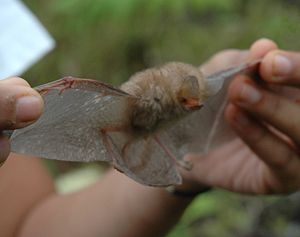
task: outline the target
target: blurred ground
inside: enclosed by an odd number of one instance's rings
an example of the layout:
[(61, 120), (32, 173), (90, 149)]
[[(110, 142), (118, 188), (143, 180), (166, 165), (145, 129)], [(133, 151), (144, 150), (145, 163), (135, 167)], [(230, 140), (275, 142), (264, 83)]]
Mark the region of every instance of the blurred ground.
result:
[[(38, 17), (54, 37), (57, 43), (57, 48), (23, 75), (33, 86), (57, 79), (67, 75), (97, 79), (117, 85), (126, 80), (135, 72), (154, 65), (158, 65), (168, 61), (181, 61), (197, 65), (200, 64), (217, 51), (228, 48), (248, 48), (253, 41), (262, 37), (267, 37), (276, 41), (281, 48), (299, 50), (300, 46), (300, 2), (296, 0), (190, 0), (185, 1), (175, 0), (84, 0), (50, 0), (46, 1), (34, 0), (25, 0), (25, 2)], [(187, 211), (181, 221), (167, 237), (189, 237), (200, 236), (204, 237), (255, 236), (259, 237), (270, 236), (278, 237), (287, 236), (300, 236), (299, 227), (296, 214), (298, 197), (278, 198), (247, 197), (218, 190), (199, 197)], [(97, 164), (87, 165), (47, 161), (48, 166), (57, 178), (58, 188), (63, 192), (77, 189), (80, 184), (85, 185), (96, 180), (102, 172), (102, 167)]]

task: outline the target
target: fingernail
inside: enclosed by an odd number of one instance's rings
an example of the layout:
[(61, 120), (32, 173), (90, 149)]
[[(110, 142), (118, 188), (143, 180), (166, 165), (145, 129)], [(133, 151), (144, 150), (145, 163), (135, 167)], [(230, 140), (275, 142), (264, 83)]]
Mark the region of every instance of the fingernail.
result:
[(273, 70), (272, 74), (274, 75), (273, 80), (276, 81), (283, 80), (285, 76), (286, 76), (290, 73), (292, 69), (292, 65), (289, 59), (286, 57), (278, 54), (274, 57), (273, 66)]
[(243, 103), (250, 104), (254, 104), (260, 101), (262, 97), (262, 95), (260, 91), (254, 87), (247, 84), (244, 84), (242, 88), (240, 94), (240, 99), (242, 102)]
[(41, 113), (42, 109), (42, 104), (41, 99), (35, 96), (24, 96), (20, 98), (18, 98), (16, 105), (16, 118), (18, 122), (29, 122), (33, 121), (37, 119)]

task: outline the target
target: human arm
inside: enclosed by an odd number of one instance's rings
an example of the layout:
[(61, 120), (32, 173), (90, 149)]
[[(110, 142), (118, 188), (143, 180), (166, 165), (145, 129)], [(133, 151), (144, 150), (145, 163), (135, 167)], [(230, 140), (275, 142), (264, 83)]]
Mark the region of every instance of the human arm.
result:
[(175, 197), (168, 193), (162, 188), (153, 188), (140, 185), (115, 170), (111, 170), (100, 180), (93, 185), (73, 194), (61, 195), (56, 193), (52, 179), (43, 165), (40, 159), (15, 154), (11, 154), (5, 163), (0, 169), (0, 206), (1, 212), (0, 219), (1, 235), (6, 236), (32, 236), (57, 236), (112, 236), (163, 236), (178, 220), (188, 204), (192, 201), (192, 198)]
[(23, 237), (30, 236), (81, 236), (128, 236), (132, 237), (137, 236), (163, 236), (178, 220), (187, 205), (191, 202), (192, 198), (180, 198), (174, 197), (168, 193), (162, 188), (154, 188), (143, 186), (133, 181), (115, 170), (111, 170), (97, 183), (87, 188), (76, 193), (65, 195), (54, 194), (36, 206), (27, 217), (19, 235)]

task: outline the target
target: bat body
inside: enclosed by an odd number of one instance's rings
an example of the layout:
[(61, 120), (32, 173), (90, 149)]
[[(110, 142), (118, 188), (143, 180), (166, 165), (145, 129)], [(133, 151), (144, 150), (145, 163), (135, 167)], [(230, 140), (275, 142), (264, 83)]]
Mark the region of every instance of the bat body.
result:
[(66, 78), (40, 86), (36, 88), (43, 96), (45, 101), (45, 111), (40, 119), (35, 123), (25, 128), (16, 130), (11, 137), (12, 151), (52, 159), (75, 161), (90, 161), (97, 160), (110, 162), (113, 166), (138, 182), (153, 186), (165, 186), (181, 183), (181, 178), (176, 165), (189, 166), (180, 159), (186, 152), (207, 150), (209, 146), (213, 147), (218, 144), (230, 133), (220, 118), (226, 95), (226, 83), (223, 87), (223, 81), (257, 64), (257, 62), (247, 64), (243, 64), (205, 78), (197, 67), (182, 63), (170, 63), (158, 68), (149, 69), (134, 75), (118, 89), (102, 82), (86, 79)]

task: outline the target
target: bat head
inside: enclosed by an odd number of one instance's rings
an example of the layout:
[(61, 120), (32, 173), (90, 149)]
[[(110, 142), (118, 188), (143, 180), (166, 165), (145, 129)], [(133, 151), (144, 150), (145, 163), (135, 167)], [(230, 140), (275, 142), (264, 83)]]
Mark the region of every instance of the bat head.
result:
[(133, 95), (140, 99), (136, 101), (133, 113), (133, 127), (141, 129), (152, 130), (165, 121), (169, 121), (185, 115), (189, 112), (200, 109), (205, 98), (207, 98), (207, 90), (205, 80), (200, 70), (196, 67), (187, 64), (176, 62), (171, 62), (159, 68), (150, 69), (137, 73), (121, 86), (121, 89), (132, 95)]

